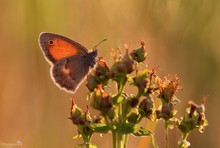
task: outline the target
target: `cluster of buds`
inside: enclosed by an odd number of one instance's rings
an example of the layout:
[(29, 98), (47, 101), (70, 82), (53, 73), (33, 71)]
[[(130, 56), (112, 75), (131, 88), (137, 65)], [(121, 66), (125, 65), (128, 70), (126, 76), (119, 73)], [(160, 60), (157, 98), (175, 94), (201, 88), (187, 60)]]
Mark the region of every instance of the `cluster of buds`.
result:
[(140, 72), (133, 78), (133, 85), (137, 87), (138, 88), (138, 92), (142, 94), (145, 92), (146, 92), (147, 86), (149, 83), (149, 74), (148, 70), (144, 70)]
[(144, 46), (145, 42), (141, 41), (141, 47), (132, 51), (130, 54), (128, 51), (128, 49), (126, 49), (126, 53), (125, 54), (123, 57), (115, 58), (115, 60), (112, 66), (109, 68), (104, 58), (100, 57), (97, 62), (97, 65), (92, 74), (90, 74), (87, 78), (87, 83), (86, 85), (88, 89), (92, 92), (93, 92), (96, 87), (100, 84), (102, 84), (103, 87), (107, 85), (110, 79), (119, 83), (127, 80), (127, 74), (128, 74), (132, 73), (135, 69), (135, 62), (143, 62), (146, 58), (147, 54), (146, 50)]
[(205, 117), (205, 100), (207, 99), (204, 99), (202, 104), (200, 105), (198, 105), (192, 101), (189, 101), (189, 103), (190, 107), (186, 109), (186, 111), (185, 115), (181, 120), (177, 120), (176, 124), (182, 133), (182, 136), (178, 143), (178, 146), (182, 148), (186, 148), (190, 146), (190, 142), (187, 141), (187, 138), (190, 132), (194, 129), (198, 128), (201, 133), (204, 131), (204, 127), (208, 125), (208, 122), (206, 118)]
[(97, 62), (97, 64), (96, 68), (93, 72), (93, 74), (90, 74), (87, 78), (87, 83), (86, 85), (88, 89), (92, 92), (94, 91), (94, 89), (98, 87), (98, 85), (102, 84), (102, 86), (103, 86), (107, 85), (110, 78), (109, 77), (109, 69), (106, 62), (104, 58), (100, 57)]
[(199, 131), (202, 132), (203, 132), (205, 126), (207, 126), (207, 122), (208, 123), (205, 117), (205, 99), (201, 105), (198, 105), (192, 101), (189, 101), (190, 107), (186, 109), (186, 111), (185, 116), (180, 120), (182, 121), (178, 121), (177, 124), (182, 133), (188, 133), (194, 129), (197, 128), (199, 128)]
[(171, 81), (165, 78), (165, 80), (163, 83), (162, 80), (159, 80), (158, 83), (159, 89), (159, 93), (158, 98), (160, 98), (162, 103), (162, 105), (160, 109), (156, 110), (156, 114), (158, 119), (163, 118), (164, 120), (168, 120), (172, 118), (173, 118), (177, 111), (174, 108), (175, 104), (179, 102), (179, 101), (175, 95), (176, 91), (180, 90), (179, 87), (179, 78), (177, 77), (173, 77), (175, 78)]
[(70, 115), (69, 119), (74, 123), (72, 124), (79, 125), (83, 125), (95, 123), (101, 123), (102, 119), (102, 117), (100, 116), (96, 116), (92, 119), (89, 112), (89, 108), (87, 105), (87, 109), (84, 113), (81, 108), (78, 107), (75, 103), (73, 99), (72, 98), (72, 102)]
[(72, 124), (79, 125), (85, 124), (91, 122), (91, 119), (86, 117), (90, 116), (89, 115), (89, 113), (88, 109), (86, 113), (85, 111), (85, 115), (82, 110), (82, 109), (78, 107), (75, 103), (73, 99), (72, 98), (72, 102), (70, 115), (69, 119), (74, 123)]
[(153, 114), (155, 110), (155, 107), (154, 102), (152, 98), (153, 97), (148, 96), (147, 97), (143, 99), (140, 103), (139, 108), (140, 109), (139, 112), (141, 113), (140, 110), (142, 111), (143, 111), (144, 115), (144, 117), (145, 117), (151, 120), (154, 118)]
[[(165, 79), (163, 82), (156, 74), (156, 69), (150, 69), (147, 65), (143, 63), (146, 58), (147, 54), (145, 47), (145, 43), (141, 40), (141, 47), (138, 48), (129, 53), (127, 46), (126, 47), (126, 52), (124, 56), (122, 56), (119, 50), (120, 57), (114, 56), (114, 62), (110, 68), (104, 58), (99, 58), (96, 67), (87, 78), (87, 83), (86, 85), (90, 92), (91, 103), (91, 107), (99, 112), (100, 116), (96, 116), (93, 120), (90, 116), (88, 108), (85, 114), (73, 101), (72, 104), (70, 118), (74, 124), (78, 126), (78, 131), (84, 138), (84, 142), (88, 142), (94, 132), (105, 133), (111, 131), (111, 133), (118, 134), (116, 137), (122, 137), (122, 135), (127, 135), (132, 134), (136, 136), (152, 136), (148, 130), (138, 125), (144, 117), (145, 118), (152, 120), (158, 119), (163, 119), (165, 122), (165, 128), (173, 126), (174, 121), (176, 121), (178, 127), (185, 135), (195, 128), (199, 128), (202, 132), (203, 127), (207, 125), (204, 112), (205, 112), (205, 103), (198, 105), (192, 102), (190, 102), (191, 107), (188, 109), (186, 114), (183, 119), (179, 120), (174, 117), (176, 113), (175, 106), (179, 101), (175, 95), (176, 92), (180, 90), (179, 85), (179, 78), (175, 76), (172, 80)], [(108, 85), (115, 83), (117, 88), (117, 93), (107, 93), (106, 89)], [(136, 89), (137, 91), (136, 95), (125, 93), (125, 87), (127, 84)], [(156, 109), (154, 102), (154, 98), (160, 98), (161, 102), (161, 106)], [(183, 145), (185, 139), (183, 137), (179, 145)], [(144, 71), (142, 69), (144, 65)], [(109, 83), (111, 81), (114, 83)]]
[[(147, 53), (145, 47), (144, 48), (145, 43), (141, 40), (141, 47), (138, 48), (129, 53), (127, 46), (125, 44), (126, 52), (124, 56), (122, 56), (120, 50), (119, 51), (120, 56), (116, 58), (115, 53), (114, 57), (115, 61), (109, 69), (106, 62), (103, 58), (99, 58), (97, 65), (92, 74), (87, 77), (87, 82), (86, 86), (93, 94), (93, 98), (91, 106), (95, 109), (100, 111), (102, 115), (106, 116), (113, 121), (114, 116), (116, 116), (114, 111), (117, 106), (119, 102), (123, 103), (124, 108), (123, 111), (124, 115), (128, 118), (128, 122), (133, 122), (144, 117), (152, 119), (155, 109), (154, 102), (152, 98), (153, 91), (157, 89), (156, 78), (155, 70), (150, 70), (146, 69), (142, 71), (138, 71), (136, 65), (142, 62), (146, 59)], [(126, 82), (128, 82), (128, 78), (130, 78), (129, 84), (135, 86), (138, 90), (137, 95), (129, 95), (121, 91), (120, 94), (114, 95), (108, 95), (104, 90), (104, 86), (108, 84), (109, 80), (115, 81), (119, 85), (125, 85)], [(136, 70), (136, 74), (134, 77), (128, 75)], [(140, 100), (140, 96), (144, 96), (144, 99)]]
[(113, 119), (115, 114), (114, 109), (113, 102), (112, 104), (112, 99), (111, 95), (108, 95), (103, 89), (101, 83), (94, 91), (94, 96), (92, 101), (91, 106), (92, 107), (97, 110), (101, 112), (101, 115), (105, 116), (103, 117), (107, 117), (111, 120)]
[(72, 102), (70, 115), (69, 119), (71, 120), (73, 124), (77, 126), (78, 134), (78, 135), (74, 137), (74, 139), (80, 137), (82, 137), (84, 142), (83, 144), (80, 144), (77, 146), (81, 147), (84, 145), (87, 147), (94, 147), (94, 145), (90, 142), (93, 134), (98, 131), (101, 133), (105, 133), (109, 130), (105, 128), (104, 129), (102, 123), (104, 123), (104, 120), (102, 116), (94, 116), (93, 119), (90, 115), (89, 111), (89, 107), (87, 105), (87, 109), (84, 113), (81, 108), (78, 107), (72, 99)]
[(156, 73), (155, 69), (150, 70), (146, 69), (145, 70), (138, 72), (138, 73), (133, 79), (133, 85), (137, 87), (138, 89), (138, 91), (139, 95), (148, 96), (154, 93), (158, 88), (158, 83), (157, 85), (158, 78), (156, 74)]
[(135, 69), (134, 60), (132, 60), (128, 53), (128, 50), (126, 50), (126, 53), (124, 57), (122, 58), (118, 58), (114, 63), (110, 69), (110, 75), (111, 79), (117, 82), (118, 83), (123, 82), (121, 81), (126, 81), (127, 77), (126, 78), (127, 74), (128, 74), (132, 73)]

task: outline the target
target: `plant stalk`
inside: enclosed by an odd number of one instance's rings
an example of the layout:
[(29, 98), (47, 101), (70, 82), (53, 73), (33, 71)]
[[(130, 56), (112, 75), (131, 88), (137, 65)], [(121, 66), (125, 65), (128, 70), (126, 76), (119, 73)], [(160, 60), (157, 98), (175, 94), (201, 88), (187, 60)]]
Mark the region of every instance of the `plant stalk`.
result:
[(189, 135), (189, 133), (183, 133), (181, 139), (180, 143), (178, 143), (178, 148), (183, 148), (184, 147), (183, 144), (184, 146), (184, 141), (186, 141), (186, 140)]
[(165, 147), (168, 148), (168, 123), (166, 119), (165, 122)]
[(117, 133), (117, 148), (122, 148), (123, 146), (123, 135), (119, 133)]
[(112, 133), (113, 144), (113, 148), (117, 148), (116, 137), (116, 131), (113, 130)]
[(126, 133), (124, 141), (124, 145), (123, 148), (127, 148), (127, 144), (129, 135), (127, 134)]

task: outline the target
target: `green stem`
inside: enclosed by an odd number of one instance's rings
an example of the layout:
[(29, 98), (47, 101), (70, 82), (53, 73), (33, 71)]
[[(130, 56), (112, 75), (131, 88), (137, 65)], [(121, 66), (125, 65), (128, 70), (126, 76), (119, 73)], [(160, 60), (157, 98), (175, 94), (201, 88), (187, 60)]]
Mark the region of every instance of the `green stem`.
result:
[(90, 146), (91, 136), (89, 136), (82, 134), (82, 137), (84, 142), (86, 146), (86, 148), (89, 148)]
[[(118, 132), (117, 133), (117, 128), (115, 132), (115, 134), (116, 140), (115, 138), (116, 146), (118, 148), (122, 148), (124, 143), (123, 140), (124, 142), (124, 138), (123, 138), (124, 136)], [(118, 106), (118, 121), (116, 122), (117, 126), (116, 124), (117, 127), (120, 126), (120, 125), (123, 121), (123, 105), (121, 102)], [(117, 83), (118, 91), (118, 96), (120, 96), (123, 92), (126, 82), (126, 81), (126, 80), (119, 83)]]
[(90, 146), (90, 144), (88, 143), (86, 143), (86, 148), (89, 148)]
[(123, 144), (123, 135), (119, 133), (117, 133), (117, 148), (122, 148)]
[(123, 119), (123, 107), (121, 103), (120, 103), (118, 107), (118, 124), (120, 125), (122, 123)]
[(178, 148), (182, 148), (187, 146), (184, 146), (184, 143), (189, 135), (189, 133), (183, 133), (181, 139), (179, 143), (178, 141)]
[(128, 139), (129, 135), (127, 134), (126, 133), (124, 141), (124, 145), (123, 148), (126, 148), (127, 146)]
[[(123, 120), (123, 116), (122, 109), (123, 111), (122, 107), (123, 107), (121, 103), (120, 102), (118, 109), (118, 123), (117, 123), (119, 127), (122, 122)], [(123, 135), (119, 133), (117, 133), (117, 140), (116, 138), (117, 142), (117, 148), (122, 148), (123, 144)]]
[[(120, 103), (118, 109), (118, 123), (121, 124), (123, 119), (123, 107), (122, 103)], [(119, 83), (117, 83), (118, 91), (118, 97), (121, 96), (121, 95), (123, 92), (126, 82), (126, 80), (123, 81)]]
[(118, 91), (118, 95), (121, 95), (123, 92), (126, 82), (126, 80), (122, 81), (118, 83), (117, 82)]
[(165, 121), (165, 142), (166, 148), (168, 148), (168, 123), (166, 119)]
[(184, 135), (183, 133), (183, 138), (181, 139), (186, 140), (189, 134), (190, 133), (185, 133)]
[(117, 148), (116, 137), (116, 131), (114, 129), (112, 132), (113, 145), (113, 148)]

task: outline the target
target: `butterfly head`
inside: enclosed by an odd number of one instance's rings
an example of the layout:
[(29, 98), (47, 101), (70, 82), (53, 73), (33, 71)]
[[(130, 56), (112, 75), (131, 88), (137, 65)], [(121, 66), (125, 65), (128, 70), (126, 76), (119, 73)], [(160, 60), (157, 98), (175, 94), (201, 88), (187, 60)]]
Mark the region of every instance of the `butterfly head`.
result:
[(95, 59), (97, 56), (97, 47), (103, 42), (107, 40), (108, 39), (103, 39), (103, 40), (94, 46), (92, 51), (90, 52), (89, 53), (87, 57), (86, 56), (87, 61), (91, 61), (88, 63), (90, 67), (94, 67), (95, 63), (96, 63), (96, 59)]
[(96, 62), (97, 53), (97, 49), (93, 49), (93, 51), (88, 53), (85, 58), (85, 61), (87, 61), (87, 63), (90, 67), (94, 67), (94, 66)]

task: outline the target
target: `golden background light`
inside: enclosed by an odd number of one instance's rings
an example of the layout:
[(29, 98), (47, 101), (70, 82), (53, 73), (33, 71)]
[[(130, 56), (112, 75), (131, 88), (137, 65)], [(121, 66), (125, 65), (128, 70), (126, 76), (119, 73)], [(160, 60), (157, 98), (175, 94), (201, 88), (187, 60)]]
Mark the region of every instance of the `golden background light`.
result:
[[(177, 107), (181, 110), (178, 115), (184, 113), (188, 100), (192, 99), (199, 104), (204, 96), (208, 96), (206, 111), (206, 115), (209, 121), (209, 125), (202, 134), (196, 131), (190, 135), (189, 140), (193, 147), (220, 147), (220, 142), (218, 138), (220, 134), (219, 120), (218, 116), (220, 100), (220, 77), (220, 46), (219, 42), (220, 36), (220, 0), (203, 1), (199, 0), (190, 1), (186, 0), (175, 1), (169, 0), (146, 0), (128, 1), (124, 0), (98, 1), (92, 0), (88, 1), (66, 0), (47, 1), (41, 0), (22, 0), (20, 1), (0, 1), (0, 73), (0, 141), (8, 143), (16, 143), (17, 140), (21, 141), (24, 148), (73, 147), (83, 141), (79, 140), (73, 140), (72, 137), (77, 134), (76, 128), (68, 118), (70, 110), (70, 101), (69, 99), (72, 95), (58, 89), (53, 83), (49, 74), (49, 65), (45, 60), (40, 50), (38, 43), (38, 37), (41, 32), (50, 32), (64, 35), (80, 43), (89, 49), (103, 39), (107, 38), (109, 40), (98, 47), (98, 56), (104, 56), (107, 61), (111, 61), (110, 53), (111, 49), (121, 47), (123, 50), (123, 41), (127, 44), (130, 49), (138, 47), (141, 40), (145, 41), (148, 52), (148, 56), (146, 62), (152, 67), (160, 67), (157, 72), (160, 76), (173, 75), (177, 74), (180, 77), (183, 88), (183, 92), (179, 93), (179, 98), (183, 101)], [(88, 91), (84, 82), (74, 96), (76, 102), (81, 108), (85, 109), (88, 103), (85, 99)], [(147, 138), (137, 138), (131, 137), (127, 147), (140, 146), (151, 147)], [(109, 135), (104, 136), (100, 141), (100, 135), (96, 135), (92, 141), (100, 147), (111, 147), (111, 140)], [(156, 128), (156, 139), (160, 146), (164, 144), (163, 125), (159, 124)], [(170, 139), (170, 144), (173, 148), (178, 138), (179, 132), (176, 130), (171, 132)]]

